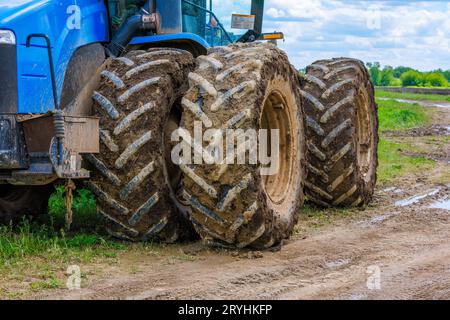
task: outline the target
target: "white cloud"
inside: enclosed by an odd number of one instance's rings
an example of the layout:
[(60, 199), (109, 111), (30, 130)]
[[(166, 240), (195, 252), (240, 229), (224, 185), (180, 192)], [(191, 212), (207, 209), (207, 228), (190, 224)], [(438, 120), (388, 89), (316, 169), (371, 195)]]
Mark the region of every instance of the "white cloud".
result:
[[(378, 1), (370, 6), (367, 1), (360, 1), (304, 0), (300, 1), (278, 0), (269, 0), (265, 2), (267, 8), (264, 29), (268, 31), (278, 30), (284, 32), (286, 36), (286, 42), (279, 45), (289, 53), (293, 63), (298, 67), (303, 67), (315, 60), (335, 56), (349, 56), (368, 61), (378, 61), (383, 64), (394, 65), (406, 65), (424, 70), (437, 68), (450, 69), (450, 3), (446, 1), (408, 1), (404, 0), (388, 1)], [(374, 13), (379, 15), (379, 28), (371, 28), (372, 24), (367, 22), (374, 18)]]
[(285, 12), (283, 10), (274, 8), (272, 7), (266, 11), (266, 15), (267, 15), (273, 18), (281, 18), (286, 16)]

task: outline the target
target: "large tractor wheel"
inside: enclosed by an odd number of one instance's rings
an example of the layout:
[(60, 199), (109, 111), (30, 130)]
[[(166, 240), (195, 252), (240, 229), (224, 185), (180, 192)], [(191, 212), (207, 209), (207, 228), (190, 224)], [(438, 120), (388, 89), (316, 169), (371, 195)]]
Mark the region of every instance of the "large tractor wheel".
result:
[[(250, 129), (279, 129), (279, 169), (270, 175), (262, 175), (260, 170), (267, 169), (257, 163), (249, 165), (249, 153), (246, 149), (245, 140), (233, 139), (234, 155), (223, 153), (222, 159), (216, 157), (214, 164), (185, 164), (180, 166), (184, 174), (184, 198), (191, 206), (191, 220), (198, 233), (206, 240), (215, 244), (239, 247), (266, 248), (276, 245), (289, 236), (297, 220), (297, 209), (303, 204), (302, 181), (303, 177), (301, 165), (303, 150), (301, 98), (298, 92), (298, 74), (289, 62), (287, 56), (273, 44), (237, 44), (213, 50), (209, 55), (198, 58), (199, 65), (195, 72), (189, 74), (190, 88), (182, 102), (184, 109), (182, 124), (185, 130), (181, 136), (195, 149), (194, 154), (203, 152), (210, 163), (209, 143), (195, 140), (194, 128), (201, 124), (203, 134), (208, 129), (220, 129), (223, 141), (218, 143), (214, 133), (216, 144), (225, 148), (226, 140), (231, 132), (226, 129), (241, 129), (242, 131), (232, 131), (237, 135), (243, 135)], [(246, 158), (245, 165), (237, 161), (242, 154)], [(255, 145), (256, 141), (249, 143)]]
[(48, 200), (54, 189), (52, 185), (42, 186), (26, 186), (0, 185), (0, 222), (7, 222), (11, 220), (17, 220), (24, 216), (32, 216), (34, 217), (38, 215), (47, 213)]
[(338, 59), (317, 61), (308, 67), (305, 75), (301, 82), (301, 93), (304, 99), (305, 128), (307, 144), (307, 170), (305, 188), (308, 199), (320, 206), (364, 206), (371, 200), (376, 182), (378, 131), (377, 109), (374, 98), (374, 89), (371, 83), (369, 75), (363, 63), (357, 60), (342, 58)]
[(107, 68), (102, 73), (102, 80), (98, 89), (92, 94), (95, 105), (95, 115), (100, 116), (101, 139), (100, 154), (85, 155), (85, 159), (93, 166), (92, 178), (85, 183), (97, 197), (98, 210), (108, 219), (108, 232), (117, 238), (134, 241), (148, 241), (153, 240), (171, 242), (185, 238), (194, 232), (182, 207), (176, 199), (175, 193), (181, 182), (177, 170), (166, 166), (166, 132), (169, 128), (176, 127), (181, 117), (177, 108), (180, 99), (186, 90), (188, 73), (194, 68), (195, 61), (191, 54), (182, 50), (159, 48), (146, 51), (132, 51), (125, 56), (112, 60)]

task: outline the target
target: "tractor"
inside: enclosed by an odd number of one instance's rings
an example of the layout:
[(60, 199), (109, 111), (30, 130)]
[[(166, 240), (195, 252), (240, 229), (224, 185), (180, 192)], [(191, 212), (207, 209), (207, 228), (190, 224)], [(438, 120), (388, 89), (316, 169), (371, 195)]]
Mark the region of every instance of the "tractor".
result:
[[(376, 179), (377, 155), (377, 117), (373, 86), (363, 63), (355, 59), (343, 58), (313, 62), (303, 76), (290, 64), (287, 55), (275, 45), (285, 36), (281, 32), (263, 33), (264, 0), (240, 1), (228, 8), (213, 0), (32, 0), (12, 2), (0, 0), (0, 188), (0, 219), (5, 222), (23, 216), (35, 216), (44, 212), (55, 183), (65, 183), (67, 193), (82, 183), (96, 196), (98, 211), (107, 219), (107, 231), (116, 238), (132, 241), (160, 241), (171, 243), (198, 235), (212, 244), (233, 247), (267, 248), (279, 245), (291, 234), (305, 198), (321, 206), (364, 206), (371, 200)], [(279, 142), (266, 154), (277, 155), (276, 173), (262, 174), (268, 163), (235, 160), (251, 158), (255, 141), (247, 132), (268, 131), (268, 140)], [(217, 149), (227, 144), (237, 151), (218, 156)], [(192, 162), (172, 160), (177, 152)], [(222, 138), (226, 131), (236, 133), (229, 139)]]

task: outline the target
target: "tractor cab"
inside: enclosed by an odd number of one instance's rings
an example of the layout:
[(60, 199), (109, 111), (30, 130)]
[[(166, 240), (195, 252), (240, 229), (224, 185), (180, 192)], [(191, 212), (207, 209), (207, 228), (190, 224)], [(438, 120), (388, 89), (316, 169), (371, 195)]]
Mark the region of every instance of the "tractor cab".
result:
[(237, 42), (252, 42), (256, 40), (268, 40), (275, 41), (284, 37), (282, 33), (262, 34), (262, 28), (264, 0), (249, 0), (234, 2), (227, 6), (220, 5), (219, 0), (157, 0), (153, 1), (133, 0), (111, 0), (107, 2), (110, 21), (110, 30), (113, 37), (109, 48), (112, 55), (119, 55), (124, 51), (120, 49), (129, 44), (134, 45), (152, 42), (164, 43), (177, 42), (176, 47), (180, 46), (179, 42), (185, 40), (196, 42), (202, 47), (222, 46)]

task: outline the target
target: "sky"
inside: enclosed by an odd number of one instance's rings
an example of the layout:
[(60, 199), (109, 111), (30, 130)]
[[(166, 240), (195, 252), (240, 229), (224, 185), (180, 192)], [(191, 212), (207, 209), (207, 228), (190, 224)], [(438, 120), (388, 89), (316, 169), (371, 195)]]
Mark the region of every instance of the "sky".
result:
[[(334, 57), (352, 57), (368, 62), (379, 61), (381, 65), (408, 66), (424, 71), (439, 69), (450, 69), (450, 1), (440, 1), (392, 0), (388, 1), (334, 0), (265, 0), (265, 7), (263, 28), (265, 32), (278, 31), (284, 32), (286, 39), (278, 45), (289, 54), (291, 62), (298, 68), (303, 68), (316, 60)], [(240, 1), (222, 0), (220, 7), (225, 8), (228, 2), (234, 12), (247, 13), (249, 0)]]
[(286, 39), (285, 43), (280, 43), (280, 47), (287, 51), (293, 64), (300, 68), (305, 66), (318, 59), (343, 56), (357, 58), (366, 62), (377, 61), (384, 65), (398, 66), (402, 65), (412, 67), (423, 71), (441, 68), (446, 70), (450, 68), (450, 1), (414, 1), (410, 0), (372, 1), (361, 1), (351, 0), (343, 1), (321, 0), (266, 0), (265, 6), (264, 27), (265, 31), (280, 30), (285, 33)]

